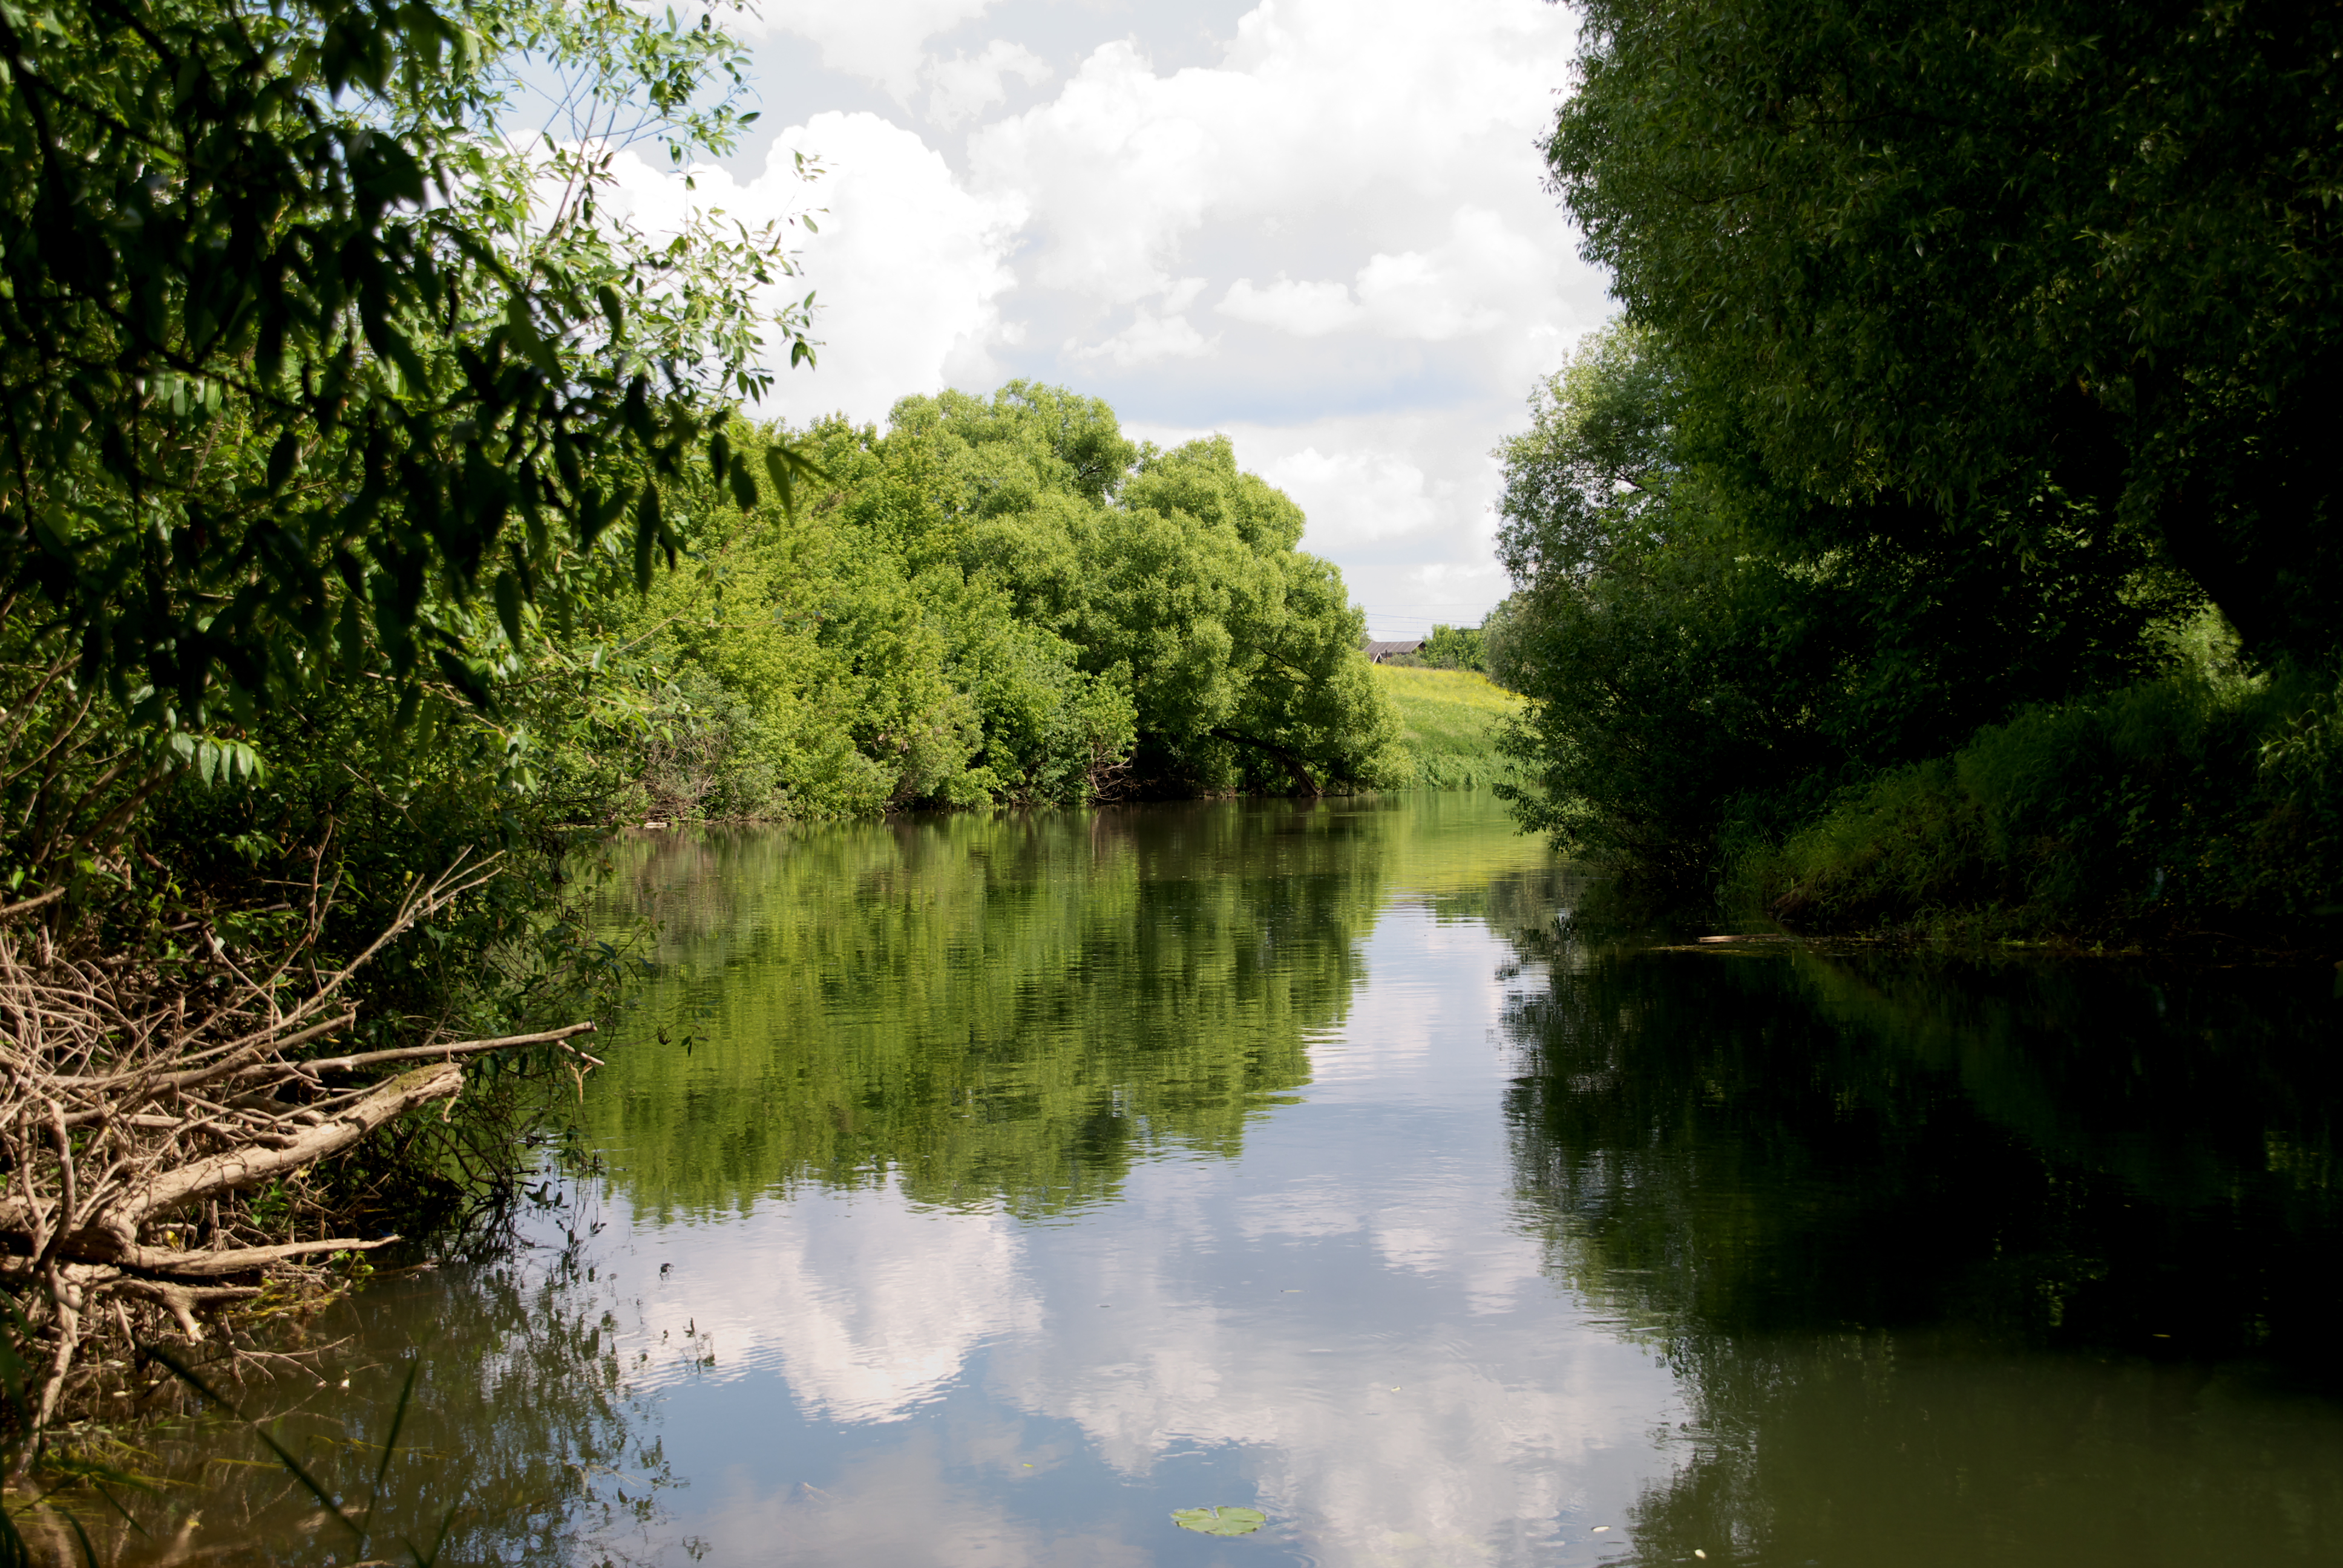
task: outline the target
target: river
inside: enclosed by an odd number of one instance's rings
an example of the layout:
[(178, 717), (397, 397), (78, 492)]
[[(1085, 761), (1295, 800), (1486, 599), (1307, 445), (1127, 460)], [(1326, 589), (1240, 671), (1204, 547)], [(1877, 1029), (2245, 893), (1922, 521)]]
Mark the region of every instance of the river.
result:
[[(2204, 970), (2117, 960), (2021, 961), (1619, 935), (1589, 923), (1582, 884), (1482, 794), (959, 817), (814, 829), (642, 835), (619, 846), (607, 912), (659, 921), (652, 978), (576, 1105), (578, 1176), (551, 1178), (506, 1255), (386, 1278), (307, 1328), (350, 1384), (291, 1377), (252, 1398), (287, 1412), (276, 1431), (355, 1510), (378, 1493), (375, 1559), (448, 1533), (441, 1562), (1092, 1568), (1222, 1564), (2193, 1565), (2343, 1563), (2338, 983), (2326, 970)], [(209, 1427), (159, 1438), (154, 1465), (176, 1475), (124, 1560), (350, 1562), (358, 1553), (259, 1448)], [(1220, 1537), (1180, 1527), (1175, 1510), (1254, 1509), (1258, 1529)], [(378, 1489), (377, 1458), (410, 1367), (417, 1390)]]

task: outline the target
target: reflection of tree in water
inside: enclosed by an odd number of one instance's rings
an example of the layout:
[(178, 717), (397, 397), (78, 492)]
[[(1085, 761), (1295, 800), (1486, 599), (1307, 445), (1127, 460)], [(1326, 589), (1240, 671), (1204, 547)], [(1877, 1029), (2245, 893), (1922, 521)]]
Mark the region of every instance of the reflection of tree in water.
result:
[(1696, 1412), (1676, 1477), (1646, 1497), (1636, 1536), (1646, 1560), (1856, 1562), (2289, 1561), (2327, 1558), (2343, 1544), (2343, 1358), (2333, 1332), (2343, 1203), (2335, 1188), (2336, 1008), (2324, 978), (2268, 973), (2146, 977), (2104, 966), (1975, 968), (1925, 960), (1655, 952), (1565, 955), (1530, 937), (1523, 950), (1553, 959), (1551, 984), (1514, 1000), (1507, 1027), (1524, 1060), (1509, 1104), (1519, 1179), (1561, 1273), (1661, 1349), (1684, 1376)]
[(649, 1211), (743, 1205), (799, 1180), (849, 1187), (897, 1179), (914, 1200), (951, 1204), (1005, 1201), (1021, 1213), (1051, 1212), (1109, 1194), (1134, 1157), (1169, 1145), (1233, 1153), (1248, 1114), (1307, 1078), (1304, 1034), (1340, 1020), (1360, 970), (1358, 948), (1380, 903), (1391, 814), (1272, 803), (1124, 812), (965, 815), (890, 827), (700, 835), (638, 842), (621, 871), (627, 908), (649, 908), (663, 926), (646, 1018), (692, 1033), (690, 1050), (650, 1040), (649, 1021), (612, 1050), (583, 1111), (588, 1140), (617, 1153), (628, 1199)]
[[(229, 1392), (247, 1412), (269, 1418), (275, 1434), (355, 1514), (363, 1511), (408, 1368), (419, 1357), (420, 1372), (384, 1480), (372, 1556), (406, 1560), (402, 1538), (427, 1551), (453, 1511), (442, 1563), (549, 1563), (628, 1561), (672, 1479), (647, 1410), (616, 1350), (622, 1302), (572, 1253), (549, 1259), (542, 1252), (378, 1283), (308, 1325), (309, 1342), (329, 1343), (360, 1333), (376, 1361), (355, 1367), (337, 1355), (332, 1385), (296, 1372)], [(146, 1533), (99, 1528), (101, 1560), (119, 1563), (349, 1561), (351, 1543), (247, 1430), (209, 1419), (156, 1432), (140, 1469), (188, 1479), (194, 1489), (168, 1488), (133, 1506)]]

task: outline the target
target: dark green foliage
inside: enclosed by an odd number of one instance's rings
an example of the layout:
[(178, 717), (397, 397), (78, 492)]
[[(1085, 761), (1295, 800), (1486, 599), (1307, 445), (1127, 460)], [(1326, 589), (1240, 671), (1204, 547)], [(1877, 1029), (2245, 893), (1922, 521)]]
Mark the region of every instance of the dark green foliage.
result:
[[(1507, 445), (1506, 551), (1520, 585), (1492, 664), (1539, 702), (1517, 745), (1541, 775), (1525, 817), (1687, 887), (1835, 813), (1788, 853), (1797, 909), (1843, 919), (1899, 919), (1956, 906), (2100, 930), (2208, 919), (2238, 927), (2329, 903), (2338, 868), (2323, 848), (2323, 751), (2257, 746), (2324, 726), (2329, 667), (2342, 647), (2327, 387), (2343, 356), (2343, 270), (2333, 236), (2343, 24), (2317, 8), (2231, 5), (1845, 5), (1837, 0), (1588, 0), (1578, 91), (1561, 110), (1548, 151), (1554, 177), (1628, 312), (1538, 397), (1534, 431)], [(2252, 677), (2215, 700), (2177, 650), (2185, 627), (2234, 627)]]
[(746, 313), (724, 308), (788, 267), (769, 240), (692, 237), (653, 254), (596, 216), (596, 178), (581, 164), (561, 212), (532, 207), (532, 182), (574, 155), (519, 150), (498, 134), (523, 63), (600, 108), (628, 101), (679, 152), (728, 146), (740, 116), (690, 101), (739, 64), (720, 31), (646, 21), (607, 3), (558, 12), (510, 4), (372, 5), (346, 0), (47, 0), (0, 15), (0, 607), (71, 653), (79, 685), (120, 706), (132, 732), (150, 738), (231, 728), (336, 678), (380, 674), (491, 706), (501, 642), (520, 640), (522, 606), (557, 589), (575, 554), (614, 530), (633, 535), (639, 570), (676, 546), (647, 477), (679, 471), (720, 396), (762, 386)]
[(2190, 672), (2095, 699), (2026, 712), (2007, 725), (1986, 728), (1950, 757), (1888, 773), (1861, 788), (1752, 869), (1766, 896), (1805, 923), (1931, 926), (1977, 930), (2054, 929), (2072, 933), (2182, 939), (2205, 930), (2284, 940), (2330, 929), (2335, 888), (2343, 885), (2343, 811), (2325, 784), (2338, 766), (2334, 693), (2304, 689), (2302, 681), (2212, 680)]
[[(760, 483), (746, 455), (697, 438), (766, 380), (750, 292), (790, 269), (775, 235), (692, 230), (654, 244), (597, 209), (624, 126), (679, 160), (733, 144), (740, 53), (707, 20), (652, 19), (612, 0), (382, 5), (332, 0), (55, 0), (0, 12), (0, 889), (45, 895), (41, 951), (176, 974), (193, 965), (272, 964), (321, 910), (327, 923), (299, 970), (343, 964), (382, 931), (409, 883), (464, 860), (496, 872), (454, 908), (382, 952), (353, 985), (361, 1021), (321, 1051), (569, 1021), (607, 1003), (619, 964), (566, 903), (562, 861), (624, 781), (598, 760), (654, 717), (660, 681), (608, 639), (611, 607), (678, 548), (657, 485), (708, 471), (737, 495)], [(305, 1189), (263, 1194), (254, 1217), (286, 1228), (370, 1210), (430, 1224), (513, 1189), (538, 1059), (483, 1063), (458, 1118), (400, 1122)], [(545, 142), (508, 135), (532, 94), (554, 103)], [(784, 498), (807, 467), (785, 444), (761, 454)], [(802, 305), (772, 323), (801, 359)]]
[(2195, 2), (2111, 6), (2065, 0), (1848, 5), (1839, 0), (1588, 0), (1578, 90), (1562, 110), (1549, 154), (1556, 183), (1632, 312), (1744, 422), (1769, 472), (1823, 498), (1903, 498), (1886, 537), (1909, 544), (1979, 506), (2003, 515), (2022, 548), (2057, 520), (2026, 504), (2047, 485), (2104, 526), (2135, 527), (2217, 603), (2254, 655), (2323, 658), (2336, 648), (2343, 558), (2335, 541), (2328, 404), (2343, 349), (2343, 269), (2333, 196), (2343, 173), (2343, 19), (2326, 7)]
[(1877, 770), (1942, 754), (2024, 705), (2121, 683), (2155, 668), (2167, 655), (2159, 634), (2191, 601), (2130, 535), (2046, 487), (2017, 520), (1980, 505), (1923, 523), (1895, 501), (1826, 503), (1775, 483), (1719, 399), (1675, 370), (1654, 337), (1628, 327), (1599, 335), (1533, 400), (1534, 427), (1501, 448), (1508, 478), (1501, 549), (1521, 588), (1500, 617), (1498, 669), (1535, 705), (1512, 745), (1535, 782), (1517, 796), (1526, 822), (1678, 890), (1706, 890), (1725, 854), (1794, 829), (1842, 788)]

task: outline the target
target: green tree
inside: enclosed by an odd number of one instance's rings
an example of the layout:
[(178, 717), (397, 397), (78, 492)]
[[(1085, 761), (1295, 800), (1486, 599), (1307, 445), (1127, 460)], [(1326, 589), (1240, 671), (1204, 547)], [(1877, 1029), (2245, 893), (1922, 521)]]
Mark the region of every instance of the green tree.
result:
[[(327, 682), (385, 678), (404, 692), (401, 718), (431, 689), (485, 708), (530, 638), (534, 604), (559, 608), (565, 583), (598, 544), (628, 538), (637, 581), (675, 544), (653, 477), (677, 473), (729, 398), (767, 384), (752, 292), (790, 270), (777, 229), (751, 235), (703, 216), (676, 237), (639, 234), (601, 206), (614, 154), (633, 136), (683, 162), (734, 145), (741, 55), (709, 20), (651, 19), (618, 4), (374, 5), (337, 0), (39, 0), (0, 9), (0, 598), (15, 658), (111, 710), (149, 783), (182, 759), (206, 762), (261, 711), (310, 699)], [(771, 322), (792, 359), (806, 355), (801, 308)], [(729, 485), (750, 489), (756, 478), (719, 441), (709, 455)], [(524, 125), (524, 111), (546, 100), (573, 111), (568, 123)], [(225, 754), (246, 769), (258, 759), (240, 742)]]
[(1584, 0), (1579, 90), (1561, 108), (1548, 154), (1555, 183), (1630, 311), (1735, 413), (1770, 472), (1800, 490), (1855, 509), (1915, 549), (1946, 528), (2006, 534), (2017, 550), (2078, 522), (2109, 539), (2133, 530), (2212, 597), (2256, 655), (2324, 659), (2336, 650), (2343, 549), (2337, 541), (2328, 388), (2343, 361), (2343, 255), (2335, 243), (2343, 20), (2324, 8), (2167, 2), (2114, 7), (2075, 0), (1850, 4), (1843, 0)]
[(1422, 662), (1428, 667), (1479, 672), (1484, 670), (1484, 641), (1482, 628), (1435, 625), (1421, 653)]
[(2187, 590), (2157, 569), (2136, 537), (2099, 528), (2095, 517), (2046, 488), (2017, 516), (1974, 506), (1964, 526), (1919, 527), (1894, 498), (1826, 500), (1775, 480), (1732, 405), (1653, 331), (1625, 323), (1596, 335), (1533, 397), (1531, 428), (1503, 444), (1501, 556), (1520, 588), (1503, 615), (1496, 662), (1533, 706), (1510, 744), (1531, 775), (1514, 792), (1524, 819), (1588, 851), (1683, 890), (1711, 888), (1721, 859), (1795, 829), (1843, 788), (1881, 769), (1942, 754), (2025, 705), (2121, 685), (2169, 658), (2158, 633), (2190, 607)]
[[(1394, 717), (1357, 648), (1361, 623), (1332, 566), (1297, 549), (1304, 518), (1290, 499), (1239, 467), (1224, 439), (1161, 453), (1125, 441), (1108, 406), (1058, 389), (1015, 382), (988, 399), (956, 392), (902, 400), (884, 432), (831, 418), (794, 437), (826, 477), (801, 517), (768, 499), (743, 512), (728, 489), (696, 475), (669, 483), (668, 505), (696, 564), (652, 590), (634, 625), (651, 654), (692, 692), (708, 747), (682, 759), (719, 783), (700, 796), (717, 814), (851, 815), (905, 806), (1085, 800), (1105, 793), (1319, 792), (1404, 778)], [(734, 427), (727, 440), (744, 452), (780, 437)]]
[[(172, 1028), (103, 1027), (76, 1060), (55, 1034), (15, 1040), (24, 1081), (120, 1070), (148, 1094), (223, 994), (279, 1021), (332, 993), (353, 1007), (286, 1042), (254, 1034), (238, 1051), (338, 1054), (578, 1020), (609, 1000), (619, 951), (583, 931), (563, 891), (564, 862), (612, 780), (594, 759), (596, 733), (639, 724), (653, 706), (603, 638), (613, 598), (638, 590), (679, 546), (659, 488), (703, 466), (736, 496), (754, 496), (760, 476), (720, 437), (729, 402), (765, 385), (764, 337), (802, 359), (803, 300), (760, 326), (754, 297), (790, 271), (779, 227), (750, 234), (702, 212), (675, 235), (642, 235), (602, 205), (619, 153), (641, 144), (683, 166), (736, 139), (740, 52), (711, 18), (652, 17), (622, 4), (381, 4), (344, 0), (32, 0), (0, 15), (0, 886), (10, 890), (9, 960), (67, 1005), (105, 1006), (104, 975)], [(518, 1186), (544, 1056), (476, 1070), (457, 1118), (397, 1117), (265, 1211), (231, 1192), (206, 1218), (214, 1233), (300, 1242), (370, 1212), (432, 1225)], [(117, 1310), (80, 1316), (55, 1271), (18, 1282), (45, 1362), (36, 1427), (74, 1367), (78, 1336), (144, 1333)], [(482, 877), (422, 927), (380, 949), (410, 889), (468, 857)], [(763, 482), (791, 483), (807, 470), (793, 447), (774, 444)], [(89, 1159), (107, 1136), (105, 1110), (78, 1137)]]
[[(1085, 465), (1086, 453), (1115, 451), (1111, 413), (1099, 404), (1076, 419), (1060, 394), (1032, 406), (1034, 389), (1012, 384), (987, 408), (971, 398), (898, 408), (898, 421), (914, 427), (934, 419), (939, 438), (966, 450), (976, 483), (967, 556), (972, 568), (1008, 587), (1021, 613), (1080, 648), (1085, 669), (1129, 683), (1139, 717), (1138, 773), (1159, 790), (1267, 789), (1313, 794), (1332, 785), (1375, 785), (1402, 778), (1394, 720), (1358, 649), (1364, 627), (1332, 565), (1297, 549), (1305, 520), (1300, 508), (1256, 476), (1242, 472), (1224, 437), (1196, 441), (1170, 453), (1139, 450), (1124, 473)], [(1042, 436), (1007, 465), (995, 453), (1004, 424)], [(1050, 490), (1047, 474), (1101, 476)], [(1001, 476), (1011, 464), (1033, 487)]]

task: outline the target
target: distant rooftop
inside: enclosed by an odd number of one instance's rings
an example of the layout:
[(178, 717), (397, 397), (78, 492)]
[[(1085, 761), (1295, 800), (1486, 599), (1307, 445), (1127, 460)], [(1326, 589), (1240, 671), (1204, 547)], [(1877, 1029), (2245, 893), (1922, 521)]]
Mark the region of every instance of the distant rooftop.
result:
[(1426, 638), (1415, 638), (1398, 640), (1371, 640), (1366, 643), (1364, 650), (1371, 663), (1381, 663), (1394, 656), (1417, 653), (1425, 646)]

